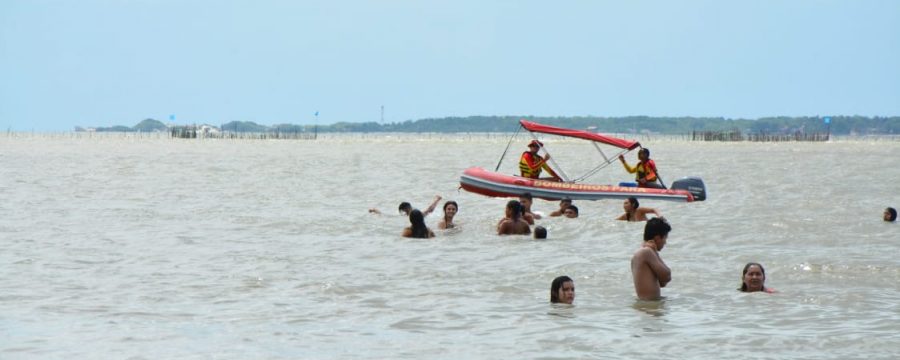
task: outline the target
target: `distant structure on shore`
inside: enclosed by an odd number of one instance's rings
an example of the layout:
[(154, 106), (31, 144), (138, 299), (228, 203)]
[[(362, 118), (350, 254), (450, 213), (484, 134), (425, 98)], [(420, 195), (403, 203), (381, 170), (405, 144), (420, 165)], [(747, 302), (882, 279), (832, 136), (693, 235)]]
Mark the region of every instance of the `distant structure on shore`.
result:
[(784, 142), (789, 141), (818, 142), (822, 142), (830, 140), (830, 134), (826, 133), (803, 133), (798, 131), (792, 134), (745, 133), (738, 131), (717, 132), (713, 131), (693, 131), (691, 138), (692, 141), (718, 141), (723, 142), (740, 141), (763, 142)]
[(171, 138), (191, 139), (203, 138), (216, 139), (279, 139), (302, 140), (315, 140), (317, 137), (317, 131), (310, 132), (286, 131), (288, 132), (276, 130), (260, 132), (247, 132), (223, 131), (218, 128), (212, 126), (206, 125), (197, 126), (193, 125), (177, 126), (170, 128), (170, 134)]
[[(308, 139), (318, 133), (513, 133), (518, 127), (518, 121), (523, 118), (554, 126), (575, 129), (584, 129), (595, 132), (627, 134), (663, 134), (687, 136), (696, 141), (826, 141), (833, 135), (889, 135), (900, 134), (900, 117), (827, 116), (823, 117), (774, 117), (755, 119), (697, 118), (691, 117), (655, 117), (639, 116), (610, 118), (600, 117), (468, 116), (425, 119), (386, 123), (373, 121), (367, 122), (340, 122), (329, 125), (297, 125), (293, 124), (261, 125), (251, 121), (233, 121), (217, 126), (202, 124), (183, 125), (165, 124), (155, 119), (145, 119), (133, 127), (121, 126), (89, 128), (76, 127), (75, 132), (169, 132), (181, 138), (185, 134), (214, 137), (297, 138)], [(234, 135), (250, 133), (258, 135)]]

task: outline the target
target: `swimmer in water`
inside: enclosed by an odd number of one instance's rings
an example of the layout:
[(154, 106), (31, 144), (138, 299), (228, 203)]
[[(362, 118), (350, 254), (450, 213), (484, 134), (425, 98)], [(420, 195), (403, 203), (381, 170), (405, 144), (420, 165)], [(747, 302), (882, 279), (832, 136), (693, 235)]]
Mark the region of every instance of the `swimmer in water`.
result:
[[(398, 209), (399, 213), (405, 216), (409, 216), (413, 208), (409, 202), (400, 202)], [(423, 216), (426, 216), (434, 211), (438, 203), (442, 199), (440, 195), (436, 195), (434, 200), (426, 209), (423, 213)], [(376, 208), (370, 208), (367, 212), (374, 214), (382, 214), (382, 212)]]
[(549, 214), (549, 216), (554, 217), (562, 216), (565, 210), (569, 206), (573, 204), (571, 199), (567, 197), (561, 200), (559, 204), (559, 209), (554, 211)]
[(767, 288), (765, 286), (765, 270), (760, 263), (747, 263), (743, 269), (742, 278), (742, 285), (738, 290), (745, 292), (760, 292), (773, 293), (775, 289)]
[(883, 214), (883, 220), (887, 222), (893, 222), (896, 220), (897, 216), (897, 210), (892, 207), (887, 207), (889, 208), (886, 208)]
[(404, 229), (401, 235), (404, 237), (419, 238), (430, 238), (435, 237), (435, 233), (425, 225), (423, 213), (419, 210), (415, 209), (410, 212), (409, 218), (411, 226)]
[(624, 201), (623, 206), (625, 213), (619, 216), (616, 220), (623, 220), (631, 222), (648, 221), (647, 214), (651, 213), (655, 215), (659, 218), (664, 218), (655, 208), (641, 207), (636, 197), (630, 197)]
[(438, 229), (450, 229), (456, 226), (453, 222), (453, 220), (458, 211), (458, 204), (454, 201), (446, 201), (443, 207), (444, 215), (442, 220), (438, 224)]
[(545, 227), (541, 226), (536, 226), (534, 230), (534, 238), (537, 239), (546, 239), (547, 237), (547, 230)]
[(567, 276), (559, 276), (552, 281), (550, 291), (550, 302), (556, 304), (554, 303), (572, 304), (575, 297), (575, 290), (574, 281)]
[(505, 211), (506, 217), (500, 220), (497, 226), (498, 235), (527, 235), (532, 233), (529, 225), (522, 217), (522, 205), (516, 200), (510, 200), (507, 204)]
[(664, 263), (659, 254), (666, 244), (668, 235), (671, 230), (670, 226), (664, 219), (658, 218), (648, 220), (645, 226), (642, 245), (634, 254), (631, 260), (631, 268), (636, 295), (642, 300), (657, 300), (661, 298), (661, 288), (666, 286), (672, 280), (670, 268)]

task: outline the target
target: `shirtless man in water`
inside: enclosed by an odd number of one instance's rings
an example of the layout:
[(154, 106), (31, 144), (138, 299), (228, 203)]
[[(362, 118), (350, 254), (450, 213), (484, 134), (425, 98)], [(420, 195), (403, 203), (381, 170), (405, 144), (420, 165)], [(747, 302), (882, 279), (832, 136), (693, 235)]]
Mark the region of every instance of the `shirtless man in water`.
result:
[(567, 197), (561, 200), (559, 204), (560, 208), (550, 213), (549, 216), (554, 217), (556, 217), (564, 215), (565, 210), (571, 205), (572, 205), (572, 199), (571, 199)]
[[(414, 209), (409, 202), (401, 202), (398, 208), (399, 213), (404, 216), (409, 216), (412, 210)], [(436, 195), (432, 203), (422, 212), (425, 217), (434, 211), (438, 203), (442, 198), (440, 195)], [(367, 212), (374, 214), (382, 214), (382, 212), (376, 208), (371, 208)]]
[(665, 220), (660, 218), (653, 218), (646, 223), (644, 231), (644, 241), (640, 249), (635, 252), (631, 260), (631, 268), (636, 295), (640, 300), (657, 300), (661, 298), (661, 288), (666, 286), (671, 280), (671, 270), (660, 258), (659, 253), (665, 246), (671, 228)]
[(527, 192), (519, 195), (519, 201), (522, 206), (522, 216), (525, 221), (530, 225), (534, 225), (536, 219), (541, 219), (541, 216), (532, 212), (531, 207), (533, 203), (533, 197), (531, 193)]
[(510, 200), (507, 204), (505, 212), (506, 217), (500, 220), (497, 226), (498, 235), (527, 235), (532, 233), (529, 225), (522, 217), (522, 206), (518, 200)]

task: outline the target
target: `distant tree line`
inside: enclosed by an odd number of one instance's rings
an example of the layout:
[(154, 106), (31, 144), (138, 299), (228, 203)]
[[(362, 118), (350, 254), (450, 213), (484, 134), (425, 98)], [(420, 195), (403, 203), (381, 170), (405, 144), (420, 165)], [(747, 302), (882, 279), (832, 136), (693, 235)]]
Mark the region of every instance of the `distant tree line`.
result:
[[(287, 133), (314, 132), (432, 132), (439, 133), (480, 132), (513, 132), (517, 130), (519, 120), (523, 118), (548, 125), (577, 129), (587, 129), (598, 132), (611, 133), (646, 132), (669, 134), (685, 134), (697, 131), (735, 131), (743, 133), (769, 134), (818, 133), (829, 132), (836, 135), (857, 134), (900, 134), (900, 117), (830, 116), (830, 124), (826, 124), (823, 117), (768, 117), (756, 119), (728, 119), (720, 117), (657, 117), (641, 116), (619, 117), (544, 117), (522, 116), (471, 116), (467, 117), (455, 117), (433, 118), (388, 123), (366, 122), (358, 123), (340, 122), (329, 125), (306, 125), (284, 124), (268, 126), (249, 121), (233, 121), (220, 125), (219, 130), (227, 132), (264, 132)], [(157, 120), (145, 119), (133, 127), (119, 126), (95, 129), (95, 131), (111, 131), (120, 132), (141, 131), (145, 132), (164, 131), (169, 127)]]

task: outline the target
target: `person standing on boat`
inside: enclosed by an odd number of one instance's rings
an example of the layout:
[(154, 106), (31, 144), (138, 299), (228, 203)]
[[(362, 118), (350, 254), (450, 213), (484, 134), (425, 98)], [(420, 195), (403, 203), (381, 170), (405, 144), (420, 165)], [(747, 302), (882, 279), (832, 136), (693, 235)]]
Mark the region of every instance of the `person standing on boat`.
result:
[(541, 142), (535, 139), (528, 144), (528, 150), (521, 155), (519, 166), (522, 178), (523, 177), (535, 179), (540, 179), (540, 177), (542, 170), (546, 170), (552, 177), (544, 179), (548, 180), (561, 181), (561, 179), (546, 162), (550, 159), (549, 153), (542, 157), (537, 153), (543, 145)]
[(632, 167), (628, 164), (623, 155), (619, 155), (619, 159), (625, 168), (630, 173), (636, 173), (636, 181), (639, 187), (652, 188), (665, 188), (658, 182), (657, 169), (654, 161), (650, 159), (650, 151), (646, 148), (641, 148), (638, 153), (639, 163)]

